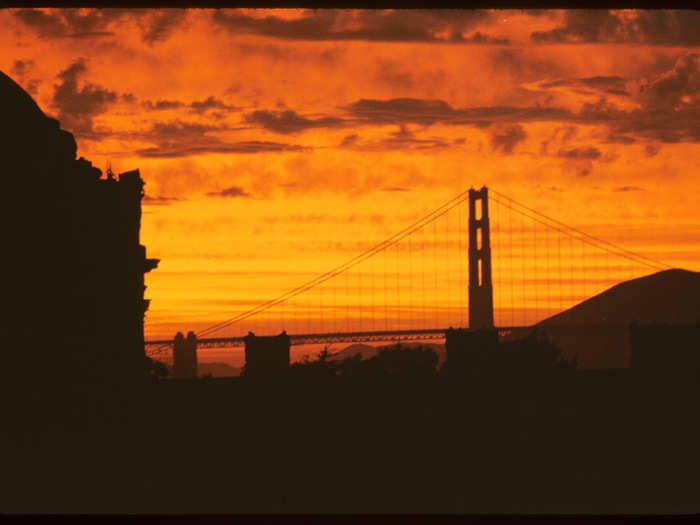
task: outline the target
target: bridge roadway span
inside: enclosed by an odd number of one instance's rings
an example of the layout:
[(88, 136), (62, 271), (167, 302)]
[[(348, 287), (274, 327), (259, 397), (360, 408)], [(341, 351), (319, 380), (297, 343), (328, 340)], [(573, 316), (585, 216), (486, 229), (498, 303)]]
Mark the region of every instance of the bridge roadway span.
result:
[[(441, 338), (447, 330), (442, 328), (440, 329), (406, 330), (382, 331), (345, 332), (306, 334), (288, 334), (292, 345), (352, 342), (386, 342), (432, 340)], [(203, 338), (197, 340), (197, 348), (208, 348), (235, 347), (244, 346), (244, 336), (234, 337)], [(521, 333), (533, 327), (498, 327), (499, 337), (503, 338), (516, 333)], [(145, 342), (146, 347), (154, 348), (173, 347), (173, 339), (168, 340), (151, 340)]]

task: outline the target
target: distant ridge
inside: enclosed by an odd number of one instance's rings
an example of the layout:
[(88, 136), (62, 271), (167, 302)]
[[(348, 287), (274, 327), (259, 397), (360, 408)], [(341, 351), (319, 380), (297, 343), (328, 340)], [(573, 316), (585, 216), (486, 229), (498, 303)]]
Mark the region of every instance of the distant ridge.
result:
[(539, 326), (595, 324), (600, 325), (627, 325), (635, 320), (643, 323), (656, 322), (675, 324), (686, 324), (700, 322), (700, 273), (681, 269), (670, 269), (639, 278), (620, 283), (597, 295), (538, 323)]
[(439, 368), (444, 361), (446, 356), (445, 345), (440, 343), (436, 343), (420, 341), (421, 342), (406, 342), (385, 344), (378, 346), (374, 346), (362, 344), (353, 344), (333, 354), (329, 358), (330, 361), (336, 362), (359, 355), (361, 360), (369, 359), (376, 356), (379, 350), (393, 348), (398, 344), (405, 348), (413, 348), (420, 347), (429, 349), (436, 353), (438, 357), (437, 367)]
[(549, 318), (537, 323), (564, 352), (569, 357), (576, 355), (581, 369), (623, 368), (629, 366), (630, 357), (629, 336), (629, 325), (635, 321), (643, 323), (690, 324), (700, 323), (700, 273), (681, 269), (671, 269), (620, 283), (599, 294)]

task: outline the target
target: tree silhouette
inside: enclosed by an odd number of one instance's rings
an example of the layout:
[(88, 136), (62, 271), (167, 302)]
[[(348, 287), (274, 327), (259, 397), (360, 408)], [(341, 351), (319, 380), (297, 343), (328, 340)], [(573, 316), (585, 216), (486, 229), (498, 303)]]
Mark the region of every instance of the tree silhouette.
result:
[(340, 361), (331, 361), (327, 348), (318, 354), (317, 359), (312, 361), (306, 358), (302, 361), (293, 364), (290, 368), (294, 375), (312, 378), (320, 378), (336, 376), (351, 378), (385, 378), (389, 376), (398, 377), (426, 377), (434, 375), (438, 357), (431, 349), (418, 346), (414, 348), (398, 345), (379, 349), (377, 355), (371, 358), (363, 360), (359, 354)]
[(146, 356), (147, 368), (149, 376), (155, 380), (160, 380), (166, 378), (168, 375), (168, 368), (165, 364), (160, 361), (153, 359)]
[(313, 377), (320, 378), (333, 376), (337, 374), (338, 365), (329, 359), (331, 355), (326, 345), (323, 350), (316, 355), (316, 360), (309, 360), (308, 356), (304, 356), (303, 360), (290, 365), (290, 373), (294, 376)]

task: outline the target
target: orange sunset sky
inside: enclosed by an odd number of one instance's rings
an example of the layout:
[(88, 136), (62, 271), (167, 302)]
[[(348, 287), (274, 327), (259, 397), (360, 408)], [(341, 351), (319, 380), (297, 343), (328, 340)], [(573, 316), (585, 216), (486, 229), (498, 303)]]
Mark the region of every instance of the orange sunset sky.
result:
[(700, 219), (698, 187), (700, 152), (700, 11), (534, 11), (472, 10), (458, 11), (258, 10), (0, 9), (0, 68), (32, 95), (42, 109), (75, 135), (79, 154), (104, 171), (109, 161), (116, 173), (138, 168), (146, 182), (141, 235), (149, 256), (161, 259), (159, 267), (147, 275), (147, 338), (171, 337), (176, 330), (195, 330), (230, 317), (242, 309), (271, 298), (343, 262), (398, 231), (467, 188), (486, 185), (567, 224), (674, 267), (700, 271)]

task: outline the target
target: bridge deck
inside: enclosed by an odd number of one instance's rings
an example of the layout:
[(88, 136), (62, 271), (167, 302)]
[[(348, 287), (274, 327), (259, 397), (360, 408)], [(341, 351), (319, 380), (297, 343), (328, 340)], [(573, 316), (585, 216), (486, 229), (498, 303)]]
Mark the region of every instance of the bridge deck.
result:
[[(305, 334), (289, 334), (291, 345), (351, 342), (413, 341), (440, 339), (448, 329), (440, 328), (438, 329), (378, 331), (343, 332)], [(237, 347), (244, 345), (244, 336), (237, 337), (203, 338), (197, 341), (198, 348)], [(146, 347), (155, 351), (155, 347), (162, 349), (173, 346), (173, 339), (168, 340), (154, 340), (146, 341)], [(532, 327), (498, 327), (499, 335), (503, 337), (514, 331), (522, 331)]]

